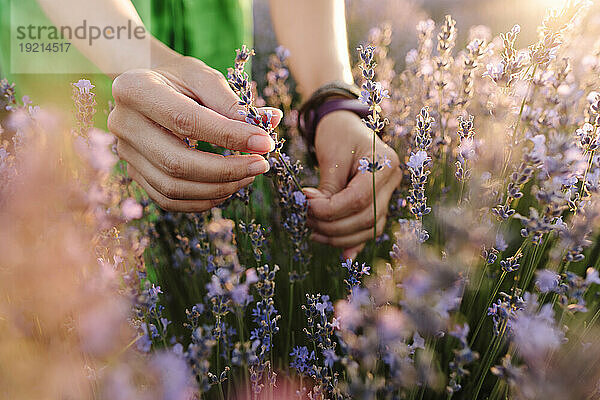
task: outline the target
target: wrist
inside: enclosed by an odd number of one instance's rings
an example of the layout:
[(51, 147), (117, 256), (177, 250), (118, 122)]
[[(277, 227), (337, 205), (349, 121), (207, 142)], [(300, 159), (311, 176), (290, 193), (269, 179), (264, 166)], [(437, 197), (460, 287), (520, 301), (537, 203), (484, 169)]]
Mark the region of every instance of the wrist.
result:
[(334, 82), (323, 86), (316, 91), (304, 104), (300, 109), (299, 122), (299, 129), (311, 150), (314, 145), (316, 129), (320, 121), (329, 114), (334, 112), (343, 110), (352, 113), (361, 118), (366, 117), (369, 112), (369, 108), (357, 100), (360, 94), (360, 89), (354, 85), (350, 85), (338, 82)]
[(153, 37), (151, 44), (151, 67), (154, 68), (162, 66), (171, 64), (179, 60), (184, 56), (173, 50), (167, 46), (159, 40)]
[(360, 147), (364, 144), (372, 144), (372, 133), (364, 124), (361, 117), (352, 111), (344, 110), (336, 110), (323, 117), (318, 123), (315, 134), (315, 150), (329, 147), (324, 144), (330, 144), (335, 147), (339, 146), (341, 141), (352, 143), (352, 148)]

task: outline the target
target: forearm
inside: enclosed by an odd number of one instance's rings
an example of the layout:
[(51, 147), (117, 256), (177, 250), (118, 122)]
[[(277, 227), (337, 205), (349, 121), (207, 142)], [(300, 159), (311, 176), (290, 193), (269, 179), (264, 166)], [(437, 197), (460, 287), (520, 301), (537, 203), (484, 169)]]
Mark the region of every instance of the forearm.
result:
[[(88, 0), (38, 0), (41, 7), (52, 22), (58, 27), (67, 26), (73, 29), (86, 21), (87, 27), (98, 27), (102, 36), (90, 43), (89, 35), (84, 40), (72, 35), (70, 40), (76, 48), (103, 72), (111, 76), (115, 76), (129, 69), (151, 67), (163, 64), (176, 57), (177, 53), (170, 49), (155, 38), (146, 30), (135, 8), (130, 0), (104, 0), (100, 1)], [(138, 36), (127, 35), (116, 30), (121, 26), (129, 27), (129, 32), (137, 30)]]
[(338, 81), (353, 83), (349, 59), (344, 4), (344, 0), (271, 0), (271, 14), (274, 27), (279, 43), (290, 51), (290, 68), (298, 85), (298, 89), (306, 98), (319, 87), (329, 82)]

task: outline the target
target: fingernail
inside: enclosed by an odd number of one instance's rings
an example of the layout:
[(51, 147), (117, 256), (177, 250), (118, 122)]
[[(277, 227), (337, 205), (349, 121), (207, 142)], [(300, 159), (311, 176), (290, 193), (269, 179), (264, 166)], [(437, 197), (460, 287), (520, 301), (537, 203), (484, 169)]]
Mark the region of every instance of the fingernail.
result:
[(358, 252), (354, 251), (351, 252), (346, 254), (344, 258), (349, 259), (353, 261), (355, 260), (358, 254)]
[(270, 166), (267, 160), (263, 159), (259, 160), (252, 163), (248, 166), (248, 174), (251, 175), (257, 175), (265, 173), (270, 169)]
[(327, 237), (316, 233), (312, 233), (314, 234), (311, 234), (310, 239), (313, 241), (324, 244), (327, 244)]
[(275, 148), (275, 144), (273, 140), (269, 136), (265, 135), (252, 135), (247, 142), (247, 149), (250, 151), (260, 153), (265, 153), (273, 151)]
[(307, 188), (303, 188), (303, 192), (309, 197), (315, 197), (322, 196), (322, 194), (318, 189), (309, 187)]

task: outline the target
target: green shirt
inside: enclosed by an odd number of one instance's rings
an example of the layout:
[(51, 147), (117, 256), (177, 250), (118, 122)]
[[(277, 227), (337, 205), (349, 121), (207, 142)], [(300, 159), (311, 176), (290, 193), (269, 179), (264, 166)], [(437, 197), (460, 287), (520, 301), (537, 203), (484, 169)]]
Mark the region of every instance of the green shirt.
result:
[[(252, 45), (252, 19), (251, 0), (132, 0), (143, 21), (155, 37), (177, 52), (197, 58), (225, 74), (228, 67), (232, 66), (235, 55), (235, 50), (243, 44)], [(60, 108), (71, 107), (70, 103), (71, 89), (70, 82), (74, 82), (82, 78), (90, 79), (96, 86), (95, 91), (97, 95), (99, 113), (106, 108), (107, 101), (111, 99), (110, 90), (111, 81), (104, 75), (82, 74), (78, 75), (68, 74), (10, 74), (10, 0), (0, 0), (0, 66), (0, 76), (16, 83), (19, 96), (28, 95), (35, 104), (52, 104)], [(103, 127), (105, 118), (97, 118), (99, 127)], [(33, 12), (43, 15), (43, 11), (36, 5)]]
[[(228, 67), (232, 66), (235, 55), (235, 49), (240, 48), (243, 43), (251, 47), (252, 27), (251, 0), (152, 0), (150, 14), (140, 9), (140, 14), (151, 15), (150, 29), (154, 36), (174, 50), (182, 54), (196, 57), (225, 74)], [(138, 0), (133, 2), (138, 7), (138, 3), (144, 3), (148, 2)]]

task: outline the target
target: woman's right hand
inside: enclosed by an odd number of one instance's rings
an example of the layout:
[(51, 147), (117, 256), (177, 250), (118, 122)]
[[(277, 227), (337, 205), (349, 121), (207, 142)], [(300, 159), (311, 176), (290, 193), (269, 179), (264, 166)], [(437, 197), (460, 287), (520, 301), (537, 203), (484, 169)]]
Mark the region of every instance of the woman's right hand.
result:
[[(216, 206), (242, 188), (253, 182), (255, 176), (268, 172), (269, 164), (261, 155), (274, 150), (274, 142), (264, 130), (244, 122), (238, 97), (230, 88), (224, 76), (197, 59), (179, 56), (171, 64), (152, 69), (127, 71), (114, 80), (112, 91), (116, 105), (108, 119), (108, 128), (118, 139), (117, 149), (119, 156), (128, 163), (128, 173), (162, 209), (171, 211), (190, 212), (201, 212)], [(225, 156), (191, 149), (183, 142), (184, 138), (206, 142), (229, 149), (254, 154)], [(273, 115), (273, 125), (278, 125), (282, 115), (279, 110), (272, 109)]]

